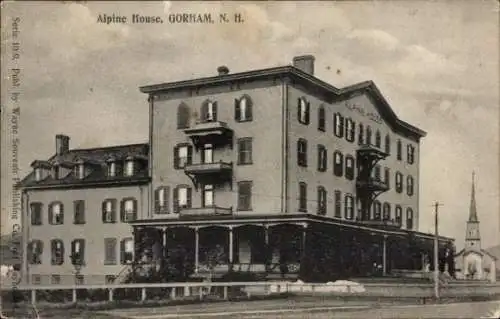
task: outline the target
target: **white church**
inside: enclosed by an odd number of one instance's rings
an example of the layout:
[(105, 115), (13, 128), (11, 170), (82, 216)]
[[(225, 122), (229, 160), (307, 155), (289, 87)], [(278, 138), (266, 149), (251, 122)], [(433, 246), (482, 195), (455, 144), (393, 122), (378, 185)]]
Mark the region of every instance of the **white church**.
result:
[(476, 207), (474, 174), (473, 172), (472, 181), (472, 186), (469, 213), (469, 217), (466, 224), (465, 245), (463, 249), (455, 255), (456, 276), (460, 279), (477, 280), (488, 280), (492, 282), (496, 282), (496, 268), (497, 258), (481, 247), (480, 226)]

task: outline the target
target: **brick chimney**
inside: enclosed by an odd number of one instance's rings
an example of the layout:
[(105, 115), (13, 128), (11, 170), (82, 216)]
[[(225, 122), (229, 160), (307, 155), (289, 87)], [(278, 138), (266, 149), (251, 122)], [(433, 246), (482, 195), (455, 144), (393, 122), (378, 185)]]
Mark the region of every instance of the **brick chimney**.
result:
[(309, 75), (314, 75), (314, 65), (315, 57), (312, 55), (303, 55), (301, 56), (297, 56), (293, 58), (293, 65), (294, 67), (299, 69), (306, 73), (311, 74)]
[(62, 134), (57, 134), (56, 137), (56, 153), (57, 155), (61, 155), (69, 151), (69, 143), (70, 137)]

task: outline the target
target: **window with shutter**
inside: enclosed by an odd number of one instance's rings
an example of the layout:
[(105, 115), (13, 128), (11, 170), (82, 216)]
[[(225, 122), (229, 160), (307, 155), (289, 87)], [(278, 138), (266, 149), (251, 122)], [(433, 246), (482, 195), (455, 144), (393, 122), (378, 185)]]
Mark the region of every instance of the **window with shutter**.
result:
[(215, 205), (214, 202), (214, 189), (213, 185), (209, 184), (207, 184), (203, 186), (202, 195), (202, 206), (205, 207), (210, 207)]
[(51, 264), (54, 265), (62, 265), (64, 261), (64, 244), (62, 240), (58, 239), (53, 239), (55, 240), (51, 240)]
[(336, 218), (340, 218), (342, 217), (341, 210), (342, 207), (341, 202), (341, 191), (337, 190), (336, 189), (334, 193), (335, 207), (335, 212), (334, 214)]
[(34, 202), (33, 201), (30, 205), (30, 213), (31, 225), (42, 225), (42, 203)]
[(377, 200), (373, 202), (373, 219), (376, 220), (381, 220), (382, 216), (382, 210), (381, 203)]
[(403, 189), (403, 177), (402, 173), (398, 172), (396, 172), (395, 179), (395, 188), (397, 193), (402, 193)]
[(239, 138), (237, 142), (238, 148), (238, 164), (241, 165), (245, 165), (252, 164), (252, 149), (253, 139), (249, 137), (245, 137), (247, 138)]
[(323, 105), (321, 105), (318, 110), (318, 130), (324, 132), (326, 131), (325, 126), (326, 118), (325, 109)]
[(49, 204), (49, 223), (52, 225), (60, 225), (64, 223), (64, 217), (63, 204), (60, 202), (53, 202)]
[(407, 207), (407, 213), (406, 228), (409, 230), (413, 229), (413, 212), (412, 208)]
[(169, 212), (169, 205), (168, 201), (169, 195), (169, 187), (165, 186), (161, 187), (160, 187), (155, 190), (155, 210), (156, 214), (168, 214)]
[(85, 224), (85, 202), (82, 200), (78, 200), (74, 201), (74, 224)]
[(202, 106), (202, 110), (201, 114), (202, 118), (202, 122), (212, 122), (217, 121), (217, 102), (207, 101), (205, 101)]
[(402, 207), (400, 205), (396, 205), (395, 210), (395, 222), (399, 225), (401, 225), (402, 221)]
[(391, 207), (389, 203), (385, 202), (383, 205), (383, 220), (386, 221), (392, 220), (391, 219)]
[(377, 130), (375, 136), (375, 145), (378, 149), (379, 148), (381, 147), (381, 135), (380, 131)]
[(340, 138), (342, 138), (344, 135), (344, 120), (343, 116), (339, 113), (335, 113), (334, 116), (334, 135)]
[(239, 122), (251, 121), (252, 119), (252, 102), (250, 98), (250, 97), (246, 96), (243, 96), (239, 99), (235, 99), (235, 120)]
[(350, 194), (346, 194), (344, 198), (345, 204), (345, 219), (350, 220), (352, 220), (354, 217), (354, 199), (352, 195)]
[(368, 125), (366, 129), (366, 145), (372, 145), (372, 130), (370, 126)]
[(72, 241), (71, 246), (72, 249), (71, 254), (71, 260), (73, 265), (81, 265), (85, 264), (85, 239), (76, 239)]
[(407, 195), (409, 196), (413, 196), (414, 192), (414, 183), (413, 177), (409, 175), (408, 177), (407, 175)]
[(108, 199), (102, 202), (102, 219), (103, 223), (112, 223), (116, 222), (116, 211), (115, 213), (116, 207), (116, 200), (114, 199)]
[(358, 143), (359, 145), (363, 145), (364, 143), (364, 128), (362, 123), (359, 124), (358, 135)]
[(133, 262), (134, 256), (134, 243), (132, 238), (124, 238), (120, 243), (120, 247), (121, 263), (124, 264), (129, 264)]
[(116, 264), (116, 251), (117, 239), (115, 238), (105, 238), (104, 241), (104, 255), (105, 253), (104, 260), (104, 264), (107, 265), (112, 265)]
[(121, 217), (122, 222), (128, 222), (133, 221), (136, 219), (137, 209), (137, 200), (136, 200), (132, 198), (127, 198), (122, 201), (123, 205), (121, 206), (123, 206), (122, 219)]
[(318, 195), (317, 202), (317, 214), (320, 215), (326, 215), (327, 211), (327, 193), (326, 189), (322, 186), (318, 186), (317, 191), (317, 197)]
[(309, 111), (310, 103), (304, 98), (299, 98), (298, 101), (298, 119), (299, 123), (307, 125), (309, 124)]
[(354, 157), (350, 156), (352, 155), (347, 155), (345, 158), (345, 175), (346, 179), (351, 180), (355, 179), (354, 178)]
[(307, 184), (304, 182), (300, 182), (299, 185), (299, 209), (297, 209), (301, 212), (307, 212)]
[(297, 162), (298, 166), (307, 167), (307, 141), (303, 139), (299, 139), (297, 143)]
[(343, 154), (339, 151), (335, 151), (334, 154), (334, 175), (341, 177), (343, 176), (343, 164), (344, 166)]
[(407, 160), (408, 164), (413, 164), (414, 162), (414, 150), (415, 150), (414, 146), (410, 145), (408, 145), (407, 148)]
[(321, 172), (325, 172), (327, 169), (327, 151), (324, 145), (319, 145), (317, 146), (318, 152), (318, 166), (317, 170)]
[(252, 182), (250, 181), (241, 181), (239, 182), (238, 183), (238, 202), (237, 209), (240, 211), (248, 211), (252, 210)]
[(174, 148), (174, 168), (177, 169), (182, 169), (187, 165), (191, 164), (192, 162), (192, 147), (189, 145), (184, 144), (180, 144), (175, 147)]
[(44, 243), (40, 240), (32, 240), (28, 245), (28, 250), (27, 254), (28, 260), (30, 264), (42, 264), (43, 244)]
[(354, 142), (355, 140), (355, 122), (350, 118), (346, 118), (345, 121), (345, 136), (347, 141), (350, 142)]

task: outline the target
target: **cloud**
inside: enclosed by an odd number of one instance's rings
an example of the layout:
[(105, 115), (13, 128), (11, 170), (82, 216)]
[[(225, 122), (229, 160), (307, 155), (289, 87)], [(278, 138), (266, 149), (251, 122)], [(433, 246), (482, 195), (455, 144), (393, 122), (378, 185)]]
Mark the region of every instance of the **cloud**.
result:
[(395, 50), (400, 44), (399, 40), (395, 37), (388, 33), (381, 30), (373, 29), (356, 29), (347, 34), (346, 38), (351, 39), (355, 39), (361, 42), (365, 42), (369, 45), (377, 48), (383, 50)]

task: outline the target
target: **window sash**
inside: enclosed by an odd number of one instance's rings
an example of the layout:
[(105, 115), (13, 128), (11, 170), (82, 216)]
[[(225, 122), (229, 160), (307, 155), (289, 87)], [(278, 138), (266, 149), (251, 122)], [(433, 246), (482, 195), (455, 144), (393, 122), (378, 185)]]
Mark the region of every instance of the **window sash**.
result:
[(243, 139), (240, 139), (238, 143), (238, 160), (239, 164), (248, 164), (252, 162), (252, 140), (247, 138)]
[(130, 161), (132, 160), (126, 162), (126, 167), (125, 171), (127, 176), (132, 176), (134, 172), (134, 161)]
[(202, 156), (203, 156), (203, 163), (207, 164), (208, 163), (213, 163), (214, 159), (213, 158), (213, 145), (211, 144), (208, 144), (204, 145)]
[(204, 186), (203, 193), (203, 204), (205, 207), (209, 207), (214, 205), (214, 190), (213, 185), (210, 185), (208, 184)]
[(187, 188), (183, 187), (179, 187), (181, 188), (178, 188), (178, 202), (179, 206), (186, 206), (187, 204)]
[(303, 183), (301, 184), (299, 184), (299, 211), (307, 211), (307, 185)]
[(238, 210), (250, 210), (251, 208), (252, 186), (253, 185), (249, 182), (240, 182), (238, 185)]
[(112, 162), (108, 164), (108, 176), (112, 177), (116, 176), (116, 163), (114, 162)]
[(116, 263), (117, 257), (116, 248), (117, 242), (116, 238), (105, 238), (104, 241), (105, 249), (105, 253), (104, 262), (109, 264), (113, 264)]

